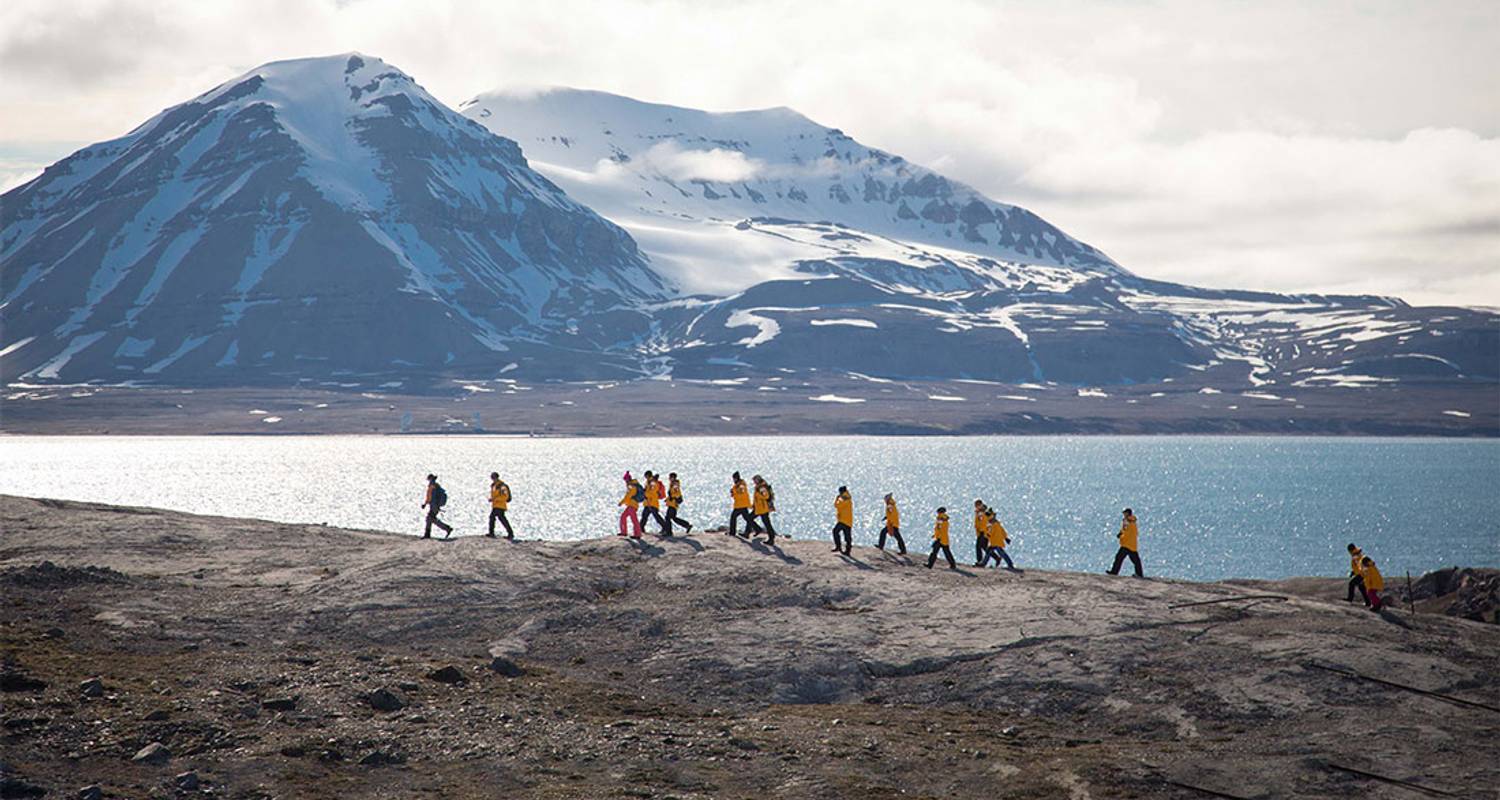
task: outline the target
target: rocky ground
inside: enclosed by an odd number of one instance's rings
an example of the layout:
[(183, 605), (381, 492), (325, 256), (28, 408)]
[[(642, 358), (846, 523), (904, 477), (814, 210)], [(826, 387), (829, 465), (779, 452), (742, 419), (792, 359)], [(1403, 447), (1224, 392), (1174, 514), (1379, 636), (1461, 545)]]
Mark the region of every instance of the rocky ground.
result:
[(1500, 627), (1437, 613), (1368, 612), (1333, 593), (1342, 581), (1210, 584), (1065, 573), (924, 569), (921, 561), (863, 548), (850, 557), (834, 555), (820, 538), (762, 545), (710, 533), (667, 539), (510, 543), (474, 537), (445, 543), (387, 534), (0, 496), (0, 797), (792, 797), (1270, 798), (1496, 796), (1500, 771)]
[(1500, 436), (1500, 409), (1496, 384), (1408, 384), (1359, 387), (1266, 387), (1238, 390), (1211, 378), (1091, 389), (1064, 385), (1010, 385), (962, 381), (897, 381), (805, 372), (793, 375), (711, 382), (643, 380), (616, 382), (522, 384), (504, 380), (448, 386), (420, 393), (373, 386), (270, 388), (165, 388), (10, 385), (0, 399), (0, 432), (37, 434), (396, 433), (485, 433), (588, 436), (799, 434), (1267, 434)]

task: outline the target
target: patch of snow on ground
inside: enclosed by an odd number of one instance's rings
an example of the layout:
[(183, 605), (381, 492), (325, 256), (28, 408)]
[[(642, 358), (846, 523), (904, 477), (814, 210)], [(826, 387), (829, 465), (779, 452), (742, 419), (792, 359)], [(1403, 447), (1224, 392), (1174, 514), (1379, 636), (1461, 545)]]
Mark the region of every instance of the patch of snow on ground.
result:
[(927, 399), (936, 401), (955, 402), (959, 402), (966, 401), (966, 398), (960, 396), (950, 395), (933, 394), (927, 396)]
[(997, 398), (1000, 399), (1018, 401), (1035, 402), (1035, 398), (1022, 395), (998, 395)]
[(840, 396), (835, 394), (825, 394), (808, 398), (813, 401), (846, 404), (854, 404), (867, 402), (865, 399)]
[(831, 319), (810, 320), (810, 325), (815, 326), (844, 326), (874, 329), (878, 329), (878, 324), (873, 321), (861, 319), (847, 318)]
[(1458, 410), (1444, 410), (1441, 414), (1464, 418), (1472, 417), (1470, 413)]
[(1082, 388), (1077, 390), (1077, 396), (1082, 397), (1090, 397), (1107, 398), (1109, 395), (1101, 390), (1090, 388)]
[(279, 423), (284, 418), (277, 416), (267, 416), (262, 419), (262, 422), (270, 424)]
[(780, 332), (780, 327), (778, 322), (769, 318), (760, 316), (746, 310), (737, 310), (730, 315), (725, 323), (725, 327), (755, 326), (759, 331), (754, 335), (735, 342), (748, 348), (752, 348), (769, 341), (776, 337)]
[(1221, 394), (1220, 390), (1210, 387), (1204, 387), (1199, 390), (1200, 394), (1210, 395), (1215, 394)]

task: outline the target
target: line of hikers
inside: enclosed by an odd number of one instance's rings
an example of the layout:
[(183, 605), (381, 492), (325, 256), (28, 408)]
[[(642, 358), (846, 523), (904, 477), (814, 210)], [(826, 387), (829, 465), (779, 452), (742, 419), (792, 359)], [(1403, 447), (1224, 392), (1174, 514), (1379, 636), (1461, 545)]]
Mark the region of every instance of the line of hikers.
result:
[(1357, 589), (1365, 606), (1373, 611), (1379, 612), (1384, 604), (1379, 593), (1384, 589), (1384, 580), (1373, 559), (1365, 555), (1362, 550), (1353, 543), (1349, 543), (1347, 547), (1350, 558), (1350, 576), (1347, 587), (1346, 602), (1353, 603)]
[[(619, 536), (641, 539), (644, 522), (655, 521), (660, 527), (660, 535), (671, 536), (676, 525), (691, 533), (693, 525), (678, 515), (685, 498), (677, 473), (669, 473), (664, 485), (659, 474), (648, 470), (639, 481), (628, 471), (623, 474), (625, 492), (619, 503)], [(764, 533), (768, 545), (774, 545), (777, 534), (770, 515), (776, 511), (774, 489), (761, 475), (754, 475), (750, 485), (735, 471), (730, 486), (731, 513), (725, 534), (747, 539)], [(975, 567), (983, 568), (993, 561), (997, 569), (1003, 561), (1007, 570), (1018, 571), (1006, 550), (1012, 540), (993, 509), (978, 498), (974, 502)], [(1132, 563), (1135, 577), (1144, 577), (1139, 550), (1137, 521), (1131, 509), (1126, 508), (1117, 537), (1120, 545), (1108, 574), (1117, 575), (1127, 557)], [(847, 556), (852, 553), (853, 500), (847, 486), (840, 486), (834, 501), (835, 522), (832, 528), (833, 551)], [(449, 497), (434, 474), (429, 474), (422, 508), (428, 509), (423, 538), (430, 538), (434, 525), (451, 537), (454, 528), (438, 518)], [(507, 541), (515, 538), (506, 514), (512, 498), (511, 488), (492, 471), (490, 489), (491, 510), (487, 536), (493, 538), (497, 521), (504, 527)], [(875, 546), (884, 552), (887, 540), (893, 541), (900, 555), (908, 553), (900, 527), (900, 511), (893, 494), (884, 495), (884, 523)], [(952, 570), (958, 568), (950, 547), (949, 518), (946, 507), (937, 508), (927, 568), (942, 554)], [(1356, 581), (1364, 580), (1359, 563), (1360, 553), (1353, 544), (1349, 546), (1354, 563), (1348, 598), (1352, 602)], [(1384, 586), (1371, 560), (1365, 558), (1378, 589)], [(738, 527), (742, 520), (746, 524), (743, 534)]]

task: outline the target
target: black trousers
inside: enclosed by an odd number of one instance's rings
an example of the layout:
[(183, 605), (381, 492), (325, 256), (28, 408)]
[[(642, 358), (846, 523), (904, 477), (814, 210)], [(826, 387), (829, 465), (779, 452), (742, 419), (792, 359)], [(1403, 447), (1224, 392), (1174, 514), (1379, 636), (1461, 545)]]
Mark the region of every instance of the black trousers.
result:
[(1348, 582), (1348, 592), (1346, 600), (1352, 602), (1355, 598), (1357, 591), (1359, 596), (1365, 603), (1368, 607), (1369, 603), (1364, 591), (1364, 583), (1362, 575), (1355, 574), (1351, 576)]
[(843, 552), (845, 555), (850, 554), (852, 547), (852, 534), (851, 527), (843, 523), (837, 523), (832, 529), (832, 535), (835, 547), (834, 550)]
[(513, 539), (514, 537), (512, 528), (506, 516), (506, 509), (492, 508), (488, 523), (488, 534), (491, 538), (495, 536), (495, 526), (496, 520), (499, 520), (506, 532), (506, 539)]
[(733, 510), (731, 515), (728, 534), (731, 535), (738, 535), (737, 520), (743, 518), (746, 524), (746, 536), (752, 533), (759, 533), (760, 529), (755, 522), (750, 510), (746, 508), (739, 508)]
[(988, 551), (988, 540), (986, 535), (982, 534), (976, 534), (975, 545), (975, 566), (982, 566), (986, 559), (986, 555)]
[(758, 515), (756, 518), (763, 527), (767, 535), (767, 540), (768, 544), (773, 543), (776, 537), (776, 532), (770, 518), (770, 512)]
[(662, 530), (662, 534), (670, 534), (670, 530), (669, 525), (662, 516), (659, 507), (643, 506), (643, 511), (640, 520), (643, 531), (646, 522), (654, 518)]
[(906, 554), (906, 547), (898, 527), (893, 527), (887, 526), (882, 528), (878, 540), (877, 547), (883, 550), (885, 545), (886, 539), (888, 534), (893, 537), (900, 554)]
[(439, 519), (438, 516), (441, 508), (433, 507), (429, 507), (423, 538), (430, 538), (432, 529), (435, 525), (446, 533), (451, 534), (453, 528)]
[(948, 545), (939, 542), (934, 540), (927, 564), (928, 569), (932, 568), (940, 552), (944, 555), (951, 569), (956, 569), (956, 563)]
[(1125, 547), (1121, 546), (1115, 556), (1113, 566), (1108, 572), (1113, 575), (1118, 575), (1125, 559), (1128, 557), (1133, 564), (1135, 577), (1143, 577), (1142, 563), (1138, 553)]
[(987, 549), (985, 560), (981, 562), (980, 567), (985, 566), (990, 558), (994, 558), (997, 568), (1003, 559), (1008, 569), (1014, 569), (1014, 565), (1010, 558), (1003, 548), (996, 546), (992, 546)]
[(690, 522), (678, 517), (678, 509), (669, 505), (665, 516), (664, 529), (664, 534), (668, 536), (672, 536), (673, 525), (680, 525), (687, 531), (691, 532), (692, 526)]

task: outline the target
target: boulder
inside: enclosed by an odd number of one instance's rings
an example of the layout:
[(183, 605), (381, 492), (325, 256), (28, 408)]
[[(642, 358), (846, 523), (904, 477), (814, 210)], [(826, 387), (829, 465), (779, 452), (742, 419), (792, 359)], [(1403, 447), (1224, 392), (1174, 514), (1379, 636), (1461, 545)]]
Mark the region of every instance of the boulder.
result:
[(102, 800), (103, 796), (103, 790), (98, 784), (81, 787), (76, 794), (77, 800)]
[(426, 677), (431, 680), (438, 682), (452, 685), (466, 682), (466, 678), (460, 670), (452, 665), (448, 665), (428, 673)]
[(492, 655), (489, 665), (491, 670), (505, 677), (519, 677), (525, 674), (524, 669), (511, 659), (503, 655)]
[(276, 711), (291, 711), (296, 709), (299, 698), (295, 696), (285, 696), (287, 697), (269, 698), (262, 701), (261, 706), (266, 709)]
[(366, 704), (378, 711), (391, 712), (397, 711), (405, 707), (407, 703), (403, 697), (395, 692), (382, 687), (365, 694), (363, 698)]
[(195, 791), (199, 789), (201, 784), (200, 778), (195, 771), (188, 771), (177, 774), (174, 778), (173, 782), (176, 788), (182, 791)]
[(159, 764), (165, 763), (173, 757), (170, 750), (160, 742), (152, 742), (135, 753), (131, 760), (136, 763)]
[(0, 692), (14, 692), (41, 691), (47, 687), (47, 683), (19, 670), (13, 669), (6, 669), (0, 672)]
[(104, 693), (104, 685), (101, 678), (95, 677), (86, 680), (80, 683), (79, 688), (82, 695), (87, 698), (94, 698), (101, 697)]

